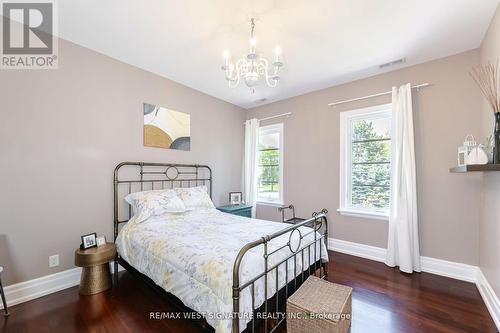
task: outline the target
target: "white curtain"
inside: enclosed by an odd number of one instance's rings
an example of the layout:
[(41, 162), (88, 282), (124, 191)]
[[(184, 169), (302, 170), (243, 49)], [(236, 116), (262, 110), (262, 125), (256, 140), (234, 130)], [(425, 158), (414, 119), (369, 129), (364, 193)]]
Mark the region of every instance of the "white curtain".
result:
[(246, 120), (245, 125), (245, 146), (242, 179), (243, 194), (247, 204), (253, 206), (252, 211), (252, 217), (254, 217), (256, 208), (255, 206), (257, 195), (257, 150), (259, 134), (259, 120), (254, 118), (255, 119)]
[(421, 272), (418, 229), (417, 202), (414, 133), (411, 88), (411, 84), (407, 84), (397, 88), (393, 86), (392, 93), (392, 138), (391, 143), (392, 147), (391, 168), (391, 192), (387, 256), (385, 263), (392, 267), (399, 266), (399, 270), (407, 273)]

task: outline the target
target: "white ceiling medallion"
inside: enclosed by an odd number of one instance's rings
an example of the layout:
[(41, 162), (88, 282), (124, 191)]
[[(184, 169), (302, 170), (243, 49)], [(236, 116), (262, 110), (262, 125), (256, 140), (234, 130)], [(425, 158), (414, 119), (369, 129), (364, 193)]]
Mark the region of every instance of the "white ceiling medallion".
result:
[(265, 79), (266, 84), (270, 87), (276, 87), (278, 82), (280, 79), (279, 73), (280, 69), (283, 65), (281, 54), (281, 49), (278, 45), (275, 49), (274, 58), (272, 64), (265, 58), (256, 53), (256, 40), (254, 36), (255, 23), (255, 19), (251, 18), (250, 52), (243, 58), (241, 58), (234, 63), (231, 60), (229, 51), (227, 49), (223, 54), (225, 62), (221, 69), (225, 72), (225, 78), (228, 82), (228, 86), (231, 88), (237, 87), (242, 79), (251, 90), (253, 94), (255, 91), (255, 87), (258, 86), (262, 77)]

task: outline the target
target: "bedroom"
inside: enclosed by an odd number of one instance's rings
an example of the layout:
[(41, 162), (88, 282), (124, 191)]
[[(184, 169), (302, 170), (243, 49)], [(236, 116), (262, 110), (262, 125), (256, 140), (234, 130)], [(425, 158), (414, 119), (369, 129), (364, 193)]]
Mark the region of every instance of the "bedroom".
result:
[[(495, 115), (491, 97), (483, 97), (478, 69), (495, 67), (500, 57), (500, 12), (498, 0), (380, 1), (182, 1), (43, 1), (39, 3), (3, 0), (2, 4), (2, 58), (0, 69), (0, 130), (1, 176), (0, 275), (9, 315), (0, 317), (0, 326), (4, 332), (171, 331), (201, 332), (270, 331), (279, 322), (278, 331), (301, 332), (293, 323), (314, 332), (320, 323), (343, 332), (498, 332), (500, 325), (500, 169), (495, 146)], [(287, 309), (311, 274), (324, 278), (313, 291), (337, 287), (348, 294), (323, 292), (326, 307), (352, 302), (348, 320), (290, 318)], [(319, 306), (310, 292), (297, 301)], [(143, 217), (138, 205), (159, 213)], [(238, 251), (251, 242), (260, 242), (240, 256)], [(125, 196), (152, 190), (164, 190), (138, 196)], [(245, 318), (225, 318), (230, 311)], [(260, 69), (251, 69), (254, 54)], [(406, 191), (393, 180), (404, 179)], [(202, 279), (213, 283), (204, 290)], [(241, 267), (233, 268), (240, 257)]]

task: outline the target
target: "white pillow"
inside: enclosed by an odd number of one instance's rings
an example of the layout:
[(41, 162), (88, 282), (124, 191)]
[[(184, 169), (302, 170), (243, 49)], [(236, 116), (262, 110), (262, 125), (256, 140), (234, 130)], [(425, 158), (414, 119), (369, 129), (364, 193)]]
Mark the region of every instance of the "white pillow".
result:
[(187, 210), (206, 209), (215, 209), (215, 207), (207, 192), (207, 187), (205, 185), (201, 186), (187, 188), (174, 188), (177, 194), (183, 202)]
[(167, 189), (163, 190), (155, 190), (131, 193), (124, 198), (133, 208), (135, 216), (137, 216), (137, 222), (141, 222), (150, 217), (151, 216), (160, 215), (166, 213), (182, 213), (186, 211), (186, 208), (183, 202), (177, 195), (175, 191), (171, 189)]

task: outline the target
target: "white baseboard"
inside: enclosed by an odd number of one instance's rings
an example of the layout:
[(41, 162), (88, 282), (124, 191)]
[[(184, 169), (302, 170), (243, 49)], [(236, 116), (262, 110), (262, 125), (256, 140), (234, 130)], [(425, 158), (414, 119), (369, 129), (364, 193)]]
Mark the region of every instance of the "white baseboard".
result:
[(477, 280), (476, 284), (483, 299), (500, 333), (500, 301), (498, 297), (485, 277), (480, 269), (478, 269), (477, 274)]
[(466, 264), (448, 261), (429, 257), (421, 256), (421, 265), (422, 271), (463, 281), (475, 283), (477, 279), (477, 273), (478, 267)]
[(351, 255), (367, 259), (380, 262), (384, 262), (386, 255), (386, 249), (352, 242), (342, 240), (338, 239), (330, 238), (328, 240), (328, 249), (334, 251)]
[[(421, 261), (422, 271), (459, 280), (475, 283), (497, 327), (500, 332), (500, 303), (499, 299), (481, 271), (479, 267), (466, 264), (448, 261), (429, 257), (421, 256)], [(330, 250), (384, 263), (387, 249), (332, 238), (328, 238), (328, 246)]]
[[(9, 307), (41, 297), (75, 286), (79, 285), (80, 282), (81, 268), (79, 267), (48, 275), (23, 282), (7, 286), (4, 289), (7, 303)], [(111, 265), (111, 272), (114, 272), (114, 265)], [(124, 270), (123, 267), (119, 266), (119, 271)], [(0, 309), (3, 309), (3, 305), (0, 301)]]
[[(4, 290), (8, 306), (12, 306), (21, 303), (47, 295), (68, 288), (78, 285), (80, 281), (81, 268), (74, 268), (57, 273), (30, 280), (5, 287)], [(0, 308), (4, 308), (2, 304), (0, 304)]]
[[(476, 282), (477, 272), (478, 267), (470, 265), (438, 259), (422, 256), (421, 257), (421, 265), (422, 271), (438, 275), (469, 282)], [(385, 262), (387, 249), (337, 239), (329, 238), (329, 249), (334, 251), (352, 255), (380, 262)]]

